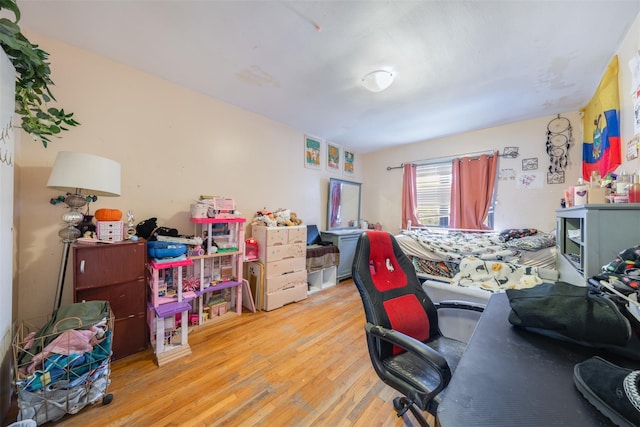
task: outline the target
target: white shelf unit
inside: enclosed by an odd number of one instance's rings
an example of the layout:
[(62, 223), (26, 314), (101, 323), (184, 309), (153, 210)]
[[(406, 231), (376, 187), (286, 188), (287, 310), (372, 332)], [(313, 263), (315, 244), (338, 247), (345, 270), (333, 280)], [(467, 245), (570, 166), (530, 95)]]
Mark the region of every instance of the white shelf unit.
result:
[(308, 291), (309, 295), (319, 291), (337, 285), (337, 270), (336, 266), (331, 266), (320, 270), (312, 271), (307, 273)]
[(556, 210), (556, 241), (558, 256), (558, 269), (560, 273), (559, 280), (578, 285), (586, 285), (588, 279), (600, 273), (603, 266), (614, 260), (618, 253), (640, 243), (640, 204), (589, 204)]

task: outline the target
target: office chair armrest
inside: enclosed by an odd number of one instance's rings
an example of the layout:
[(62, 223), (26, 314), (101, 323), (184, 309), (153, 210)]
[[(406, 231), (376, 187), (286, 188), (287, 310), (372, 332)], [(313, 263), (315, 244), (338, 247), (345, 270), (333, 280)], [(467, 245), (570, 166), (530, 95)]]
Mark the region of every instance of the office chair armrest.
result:
[(371, 324), (368, 321), (365, 325), (365, 330), (367, 334), (377, 339), (383, 340), (398, 346), (408, 352), (412, 353), (431, 365), (440, 378), (440, 385), (433, 392), (434, 396), (447, 386), (451, 378), (451, 370), (446, 360), (442, 355), (432, 348), (420, 341), (398, 331)]
[(483, 304), (472, 302), (457, 300), (444, 300), (439, 302), (434, 302), (434, 306), (438, 309), (450, 308), (457, 309), (461, 309), (479, 312), (483, 312), (486, 306)]

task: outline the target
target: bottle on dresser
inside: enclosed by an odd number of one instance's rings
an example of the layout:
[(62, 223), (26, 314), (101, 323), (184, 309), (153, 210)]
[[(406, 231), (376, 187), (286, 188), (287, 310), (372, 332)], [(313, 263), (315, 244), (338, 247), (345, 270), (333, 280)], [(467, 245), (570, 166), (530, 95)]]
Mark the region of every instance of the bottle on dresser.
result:
[(631, 175), (631, 183), (629, 186), (628, 191), (629, 203), (640, 203), (640, 175), (636, 174)]

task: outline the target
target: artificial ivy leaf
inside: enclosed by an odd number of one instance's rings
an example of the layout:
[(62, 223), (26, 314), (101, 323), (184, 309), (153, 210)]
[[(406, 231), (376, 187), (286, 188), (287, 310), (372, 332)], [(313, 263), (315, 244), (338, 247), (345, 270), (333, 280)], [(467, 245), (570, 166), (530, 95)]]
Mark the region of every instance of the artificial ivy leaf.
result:
[(14, 111), (21, 116), (23, 130), (33, 136), (35, 140), (40, 140), (45, 148), (50, 140), (48, 135), (56, 135), (67, 128), (59, 126), (63, 121), (70, 126), (75, 126), (80, 123), (70, 118), (72, 113), (67, 116), (63, 110), (52, 107), (48, 108), (44, 104), (56, 100), (49, 87), (54, 84), (51, 78), (51, 70), (48, 61), (49, 54), (37, 45), (32, 43), (22, 34), (18, 23), (21, 15), (16, 0), (0, 0), (0, 12), (10, 10), (15, 16), (15, 22), (5, 17), (0, 17), (0, 47), (5, 51), (16, 71), (15, 104)]

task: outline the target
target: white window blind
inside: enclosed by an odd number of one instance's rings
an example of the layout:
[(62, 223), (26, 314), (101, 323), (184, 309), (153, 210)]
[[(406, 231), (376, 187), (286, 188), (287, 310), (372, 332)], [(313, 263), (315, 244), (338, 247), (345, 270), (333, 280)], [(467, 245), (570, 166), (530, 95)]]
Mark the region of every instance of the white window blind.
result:
[(433, 163), (416, 166), (417, 212), (420, 222), (424, 225), (435, 227), (448, 227), (450, 207), (451, 187), (452, 164), (451, 160), (441, 162)]

